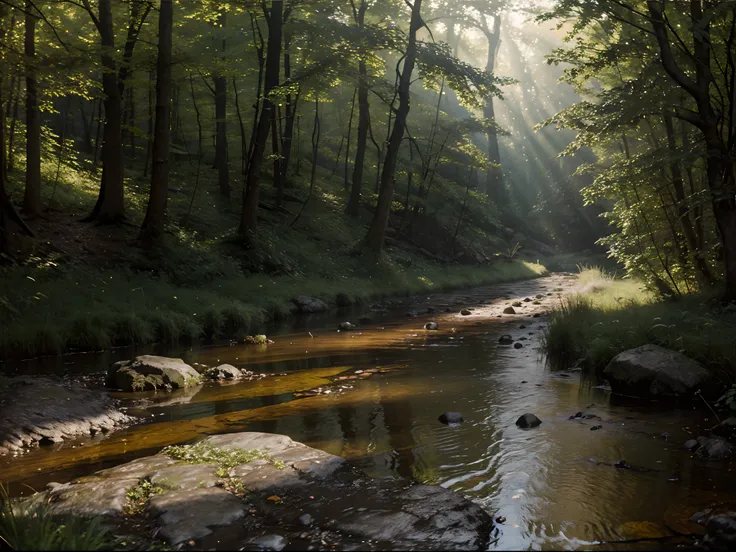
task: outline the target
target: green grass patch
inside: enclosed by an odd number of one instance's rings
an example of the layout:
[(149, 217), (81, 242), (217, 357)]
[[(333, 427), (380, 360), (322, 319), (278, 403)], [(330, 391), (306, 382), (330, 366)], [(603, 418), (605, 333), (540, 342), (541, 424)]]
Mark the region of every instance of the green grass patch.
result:
[(598, 375), (614, 356), (625, 350), (648, 344), (654, 344), (680, 352), (709, 368), (725, 385), (736, 379), (736, 312), (718, 306), (707, 296), (688, 296), (669, 301), (659, 300), (645, 290), (640, 283), (628, 280), (618, 280), (598, 270), (586, 270), (579, 275), (580, 293), (564, 299), (559, 307), (552, 312), (544, 340), (544, 346), (550, 366), (553, 370), (568, 369), (580, 361), (584, 369)]
[(162, 494), (167, 490), (162, 486), (154, 484), (149, 479), (143, 479), (135, 486), (130, 488), (126, 493), (126, 502), (124, 508), (125, 513), (129, 515), (134, 515), (141, 514), (152, 497)]
[(40, 550), (57, 551), (72, 550), (91, 551), (111, 548), (109, 530), (99, 517), (87, 518), (73, 516), (53, 517), (47, 503), (39, 503), (31, 504), (9, 497), (5, 488), (0, 486), (0, 548), (8, 547), (13, 550)]
[[(233, 449), (222, 449), (201, 442), (192, 445), (170, 446), (165, 448), (161, 451), (171, 458), (188, 464), (212, 463), (217, 465), (223, 470), (228, 470), (237, 466), (259, 459), (265, 460), (279, 469), (286, 469), (286, 464), (270, 455), (257, 450)], [(226, 471), (218, 472), (218, 477), (225, 477)]]

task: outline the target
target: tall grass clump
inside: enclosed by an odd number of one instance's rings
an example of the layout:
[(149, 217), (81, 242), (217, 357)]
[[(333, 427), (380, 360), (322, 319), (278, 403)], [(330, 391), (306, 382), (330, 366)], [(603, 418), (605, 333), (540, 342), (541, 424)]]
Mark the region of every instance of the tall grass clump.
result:
[(86, 518), (71, 516), (57, 517), (51, 515), (48, 504), (43, 503), (25, 504), (16, 499), (9, 498), (6, 487), (0, 486), (0, 548), (6, 547), (19, 551), (32, 550), (55, 551), (73, 550), (78, 551), (93, 551), (112, 548), (108, 528), (103, 525), (101, 518)]
[(674, 300), (660, 300), (644, 290), (636, 281), (622, 281), (595, 271), (586, 270), (579, 275), (579, 293), (563, 299), (559, 307), (553, 311), (544, 338), (544, 347), (552, 370), (567, 369), (578, 363), (593, 374), (599, 374), (615, 355), (621, 352), (647, 344), (654, 344), (680, 352), (706, 366), (725, 384), (736, 379), (736, 313), (715, 305), (707, 296), (687, 296)]

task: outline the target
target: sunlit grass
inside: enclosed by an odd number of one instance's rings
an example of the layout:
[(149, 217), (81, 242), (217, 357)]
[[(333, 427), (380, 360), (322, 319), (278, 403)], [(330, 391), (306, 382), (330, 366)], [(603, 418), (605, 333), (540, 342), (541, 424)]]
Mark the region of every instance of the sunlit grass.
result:
[(580, 293), (565, 298), (559, 307), (552, 312), (546, 333), (544, 345), (551, 369), (567, 369), (578, 363), (591, 372), (599, 373), (619, 352), (651, 343), (682, 352), (712, 370), (724, 383), (732, 381), (736, 376), (736, 314), (715, 305), (709, 297), (700, 295), (683, 297), (676, 301), (659, 300), (635, 281), (619, 280), (596, 269), (587, 269), (579, 274)]

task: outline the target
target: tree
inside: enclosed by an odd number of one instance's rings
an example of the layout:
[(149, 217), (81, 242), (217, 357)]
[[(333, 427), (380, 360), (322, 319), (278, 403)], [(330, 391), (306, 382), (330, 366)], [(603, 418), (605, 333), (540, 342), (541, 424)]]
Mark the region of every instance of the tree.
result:
[(35, 12), (34, 3), (27, 0), (25, 4), (25, 30), (24, 49), (25, 61), (26, 101), (26, 178), (23, 212), (28, 218), (35, 218), (41, 214), (41, 115), (39, 107), (38, 88), (36, 73), (36, 24), (38, 17)]
[(275, 111), (270, 94), (279, 84), (280, 63), (282, 40), (283, 8), (283, 0), (273, 0), (270, 11), (263, 4), (263, 10), (268, 22), (269, 35), (265, 63), (263, 102), (258, 120), (256, 133), (252, 142), (252, 148), (246, 176), (243, 197), (243, 204), (239, 231), (240, 237), (252, 246), (255, 242), (257, 235), (257, 221), (260, 192), (261, 169), (264, 157), (266, 145)]
[[(230, 192), (227, 135), (227, 77), (221, 74), (221, 69), (213, 75), (215, 90), (216, 145), (215, 166), (218, 172), (218, 184), (220, 195), (225, 198), (229, 198)], [(224, 29), (226, 22), (226, 14), (223, 10), (218, 16), (217, 25), (220, 29)], [(221, 41), (221, 61), (225, 61), (225, 54), (227, 42), (224, 36)]]
[[(378, 257), (381, 253), (388, 224), (393, 200), (395, 181), (394, 177), (398, 158), (398, 154), (405, 131), (407, 119), (410, 109), (410, 93), (411, 79), (417, 56), (417, 33), (424, 25), (421, 15), (421, 8), (422, 0), (415, 0), (411, 7), (411, 17), (406, 50), (403, 56), (403, 67), (398, 78), (398, 92), (399, 102), (387, 148), (381, 176), (378, 204), (367, 235), (365, 241), (365, 247), (370, 250)], [(397, 75), (399, 70), (397, 64)]]
[(156, 113), (153, 146), (153, 164), (151, 174), (151, 184), (149, 202), (145, 218), (141, 230), (141, 237), (145, 240), (155, 242), (160, 240), (163, 233), (168, 193), (171, 104), (172, 72), (173, 0), (161, 0), (158, 31), (159, 40), (157, 66), (156, 97)]

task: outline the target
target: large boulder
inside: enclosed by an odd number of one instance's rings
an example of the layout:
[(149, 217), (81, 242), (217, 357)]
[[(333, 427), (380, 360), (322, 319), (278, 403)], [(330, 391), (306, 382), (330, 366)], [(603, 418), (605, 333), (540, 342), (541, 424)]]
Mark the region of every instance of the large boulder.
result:
[(296, 305), (297, 312), (304, 313), (314, 313), (327, 311), (329, 307), (324, 301), (313, 297), (301, 295), (291, 301)]
[(132, 392), (148, 390), (184, 388), (201, 383), (201, 377), (199, 373), (181, 359), (177, 359), (148, 355), (142, 355), (132, 360), (117, 362), (107, 372), (106, 386)]
[(641, 396), (672, 397), (691, 395), (700, 388), (708, 388), (711, 380), (711, 373), (698, 363), (678, 352), (650, 344), (619, 353), (605, 368), (604, 373), (610, 384), (613, 392), (630, 395)]
[[(54, 514), (109, 515), (107, 522), (123, 527), (130, 526), (132, 516), (144, 515), (153, 533), (173, 547), (188, 542), (197, 549), (217, 549), (219, 541), (237, 549), (254, 549), (254, 540), (270, 535), (280, 535), (296, 550), (312, 549), (310, 545), (324, 539), (345, 550), (485, 550), (494, 531), (492, 518), (478, 504), (448, 489), (396, 479), (373, 479), (347, 465), (344, 459), (293, 441), (288, 436), (260, 433), (234, 433), (208, 437), (196, 445), (173, 451), (169, 450), (63, 484), (49, 484), (46, 491), (34, 495), (29, 500), (49, 504)], [(130, 514), (130, 489), (149, 492), (137, 506), (139, 513)], [(177, 461), (184, 455), (186, 462)], [(158, 543), (150, 542), (146, 549)]]

